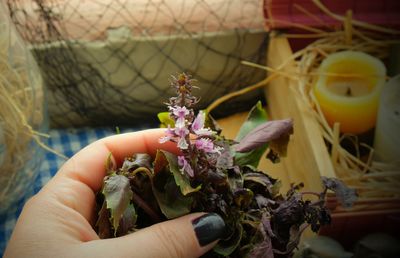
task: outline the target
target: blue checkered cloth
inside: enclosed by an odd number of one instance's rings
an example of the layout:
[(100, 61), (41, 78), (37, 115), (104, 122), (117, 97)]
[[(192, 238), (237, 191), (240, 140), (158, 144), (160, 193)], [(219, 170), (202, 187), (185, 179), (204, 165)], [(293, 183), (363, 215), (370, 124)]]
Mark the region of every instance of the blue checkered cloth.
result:
[[(18, 204), (14, 212), (0, 216), (0, 257), (2, 257), (4, 251), (8, 240), (10, 237), (18, 217), (24, 204), (33, 194), (38, 192), (56, 173), (66, 160), (52, 153), (46, 152), (43, 163), (41, 164), (39, 173), (35, 181), (32, 191), (26, 193), (26, 194)], [(49, 130), (50, 137), (47, 141), (48, 146), (60, 153), (68, 157), (72, 156), (81, 149), (91, 143), (99, 139), (107, 136), (116, 134), (115, 128), (84, 128), (82, 129), (67, 129)], [(121, 129), (121, 132), (136, 131), (147, 128), (145, 127), (141, 128), (127, 128)]]

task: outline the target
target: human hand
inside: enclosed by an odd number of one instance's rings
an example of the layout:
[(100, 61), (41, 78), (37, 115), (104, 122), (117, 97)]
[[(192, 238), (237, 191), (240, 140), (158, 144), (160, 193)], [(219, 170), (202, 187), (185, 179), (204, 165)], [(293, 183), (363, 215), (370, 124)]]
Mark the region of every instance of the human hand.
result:
[(68, 160), (43, 189), (25, 204), (4, 254), (4, 258), (35, 257), (45, 258), (50, 257), (167, 257), (175, 258), (184, 257), (199, 257), (214, 246), (223, 233), (225, 226), (224, 222), (218, 215), (200, 213), (192, 214), (157, 224), (122, 237), (110, 239), (100, 239), (92, 228), (95, 218), (95, 194), (101, 187), (103, 178), (105, 174), (105, 162), (110, 152), (116, 164), (121, 164), (126, 157), (136, 153), (147, 153), (154, 155), (157, 149), (164, 149), (176, 153), (176, 146), (172, 143), (159, 144), (158, 139), (165, 134), (163, 129), (154, 129), (134, 133), (122, 134), (105, 138), (90, 144)]

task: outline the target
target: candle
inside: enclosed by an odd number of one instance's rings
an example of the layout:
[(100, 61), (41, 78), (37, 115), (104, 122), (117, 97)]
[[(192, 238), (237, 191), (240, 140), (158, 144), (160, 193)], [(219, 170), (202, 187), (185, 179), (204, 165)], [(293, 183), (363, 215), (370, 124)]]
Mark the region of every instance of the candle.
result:
[(393, 163), (397, 162), (400, 164), (400, 89), (400, 74), (388, 81), (382, 92), (379, 108), (374, 140), (374, 144), (375, 154), (374, 159), (389, 163)]
[(372, 129), (375, 125), (380, 94), (385, 81), (386, 69), (383, 63), (378, 59), (362, 52), (350, 51), (342, 51), (330, 55), (324, 59), (318, 70), (319, 76), (313, 90), (325, 117), (331, 127), (336, 122), (340, 123), (341, 132), (345, 133), (360, 134)]

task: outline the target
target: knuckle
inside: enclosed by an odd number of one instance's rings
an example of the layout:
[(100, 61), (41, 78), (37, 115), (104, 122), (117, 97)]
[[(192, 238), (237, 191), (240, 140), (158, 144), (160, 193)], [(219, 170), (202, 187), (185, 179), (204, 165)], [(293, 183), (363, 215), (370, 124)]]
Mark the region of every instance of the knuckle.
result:
[(23, 208), (26, 209), (31, 209), (33, 207), (37, 206), (40, 201), (38, 197), (37, 198), (37, 194), (36, 194), (32, 196), (25, 202), (25, 203)]
[(172, 230), (168, 227), (161, 223), (157, 225), (157, 227), (155, 231), (158, 242), (158, 243), (163, 250), (165, 250), (166, 257), (177, 258), (184, 258), (188, 255), (185, 255), (185, 250), (184, 246), (185, 240), (179, 233), (179, 230)]

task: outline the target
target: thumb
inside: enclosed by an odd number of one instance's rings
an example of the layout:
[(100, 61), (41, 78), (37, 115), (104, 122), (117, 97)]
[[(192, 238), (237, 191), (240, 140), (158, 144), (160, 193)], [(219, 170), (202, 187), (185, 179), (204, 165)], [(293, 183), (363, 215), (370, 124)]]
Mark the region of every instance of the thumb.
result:
[(214, 213), (195, 213), (172, 220), (156, 224), (129, 235), (117, 238), (91, 241), (84, 244), (86, 249), (92, 257), (139, 257), (143, 258), (152, 257), (178, 258), (199, 257), (214, 247), (218, 239), (224, 235), (226, 230), (224, 221), (220, 216)]

